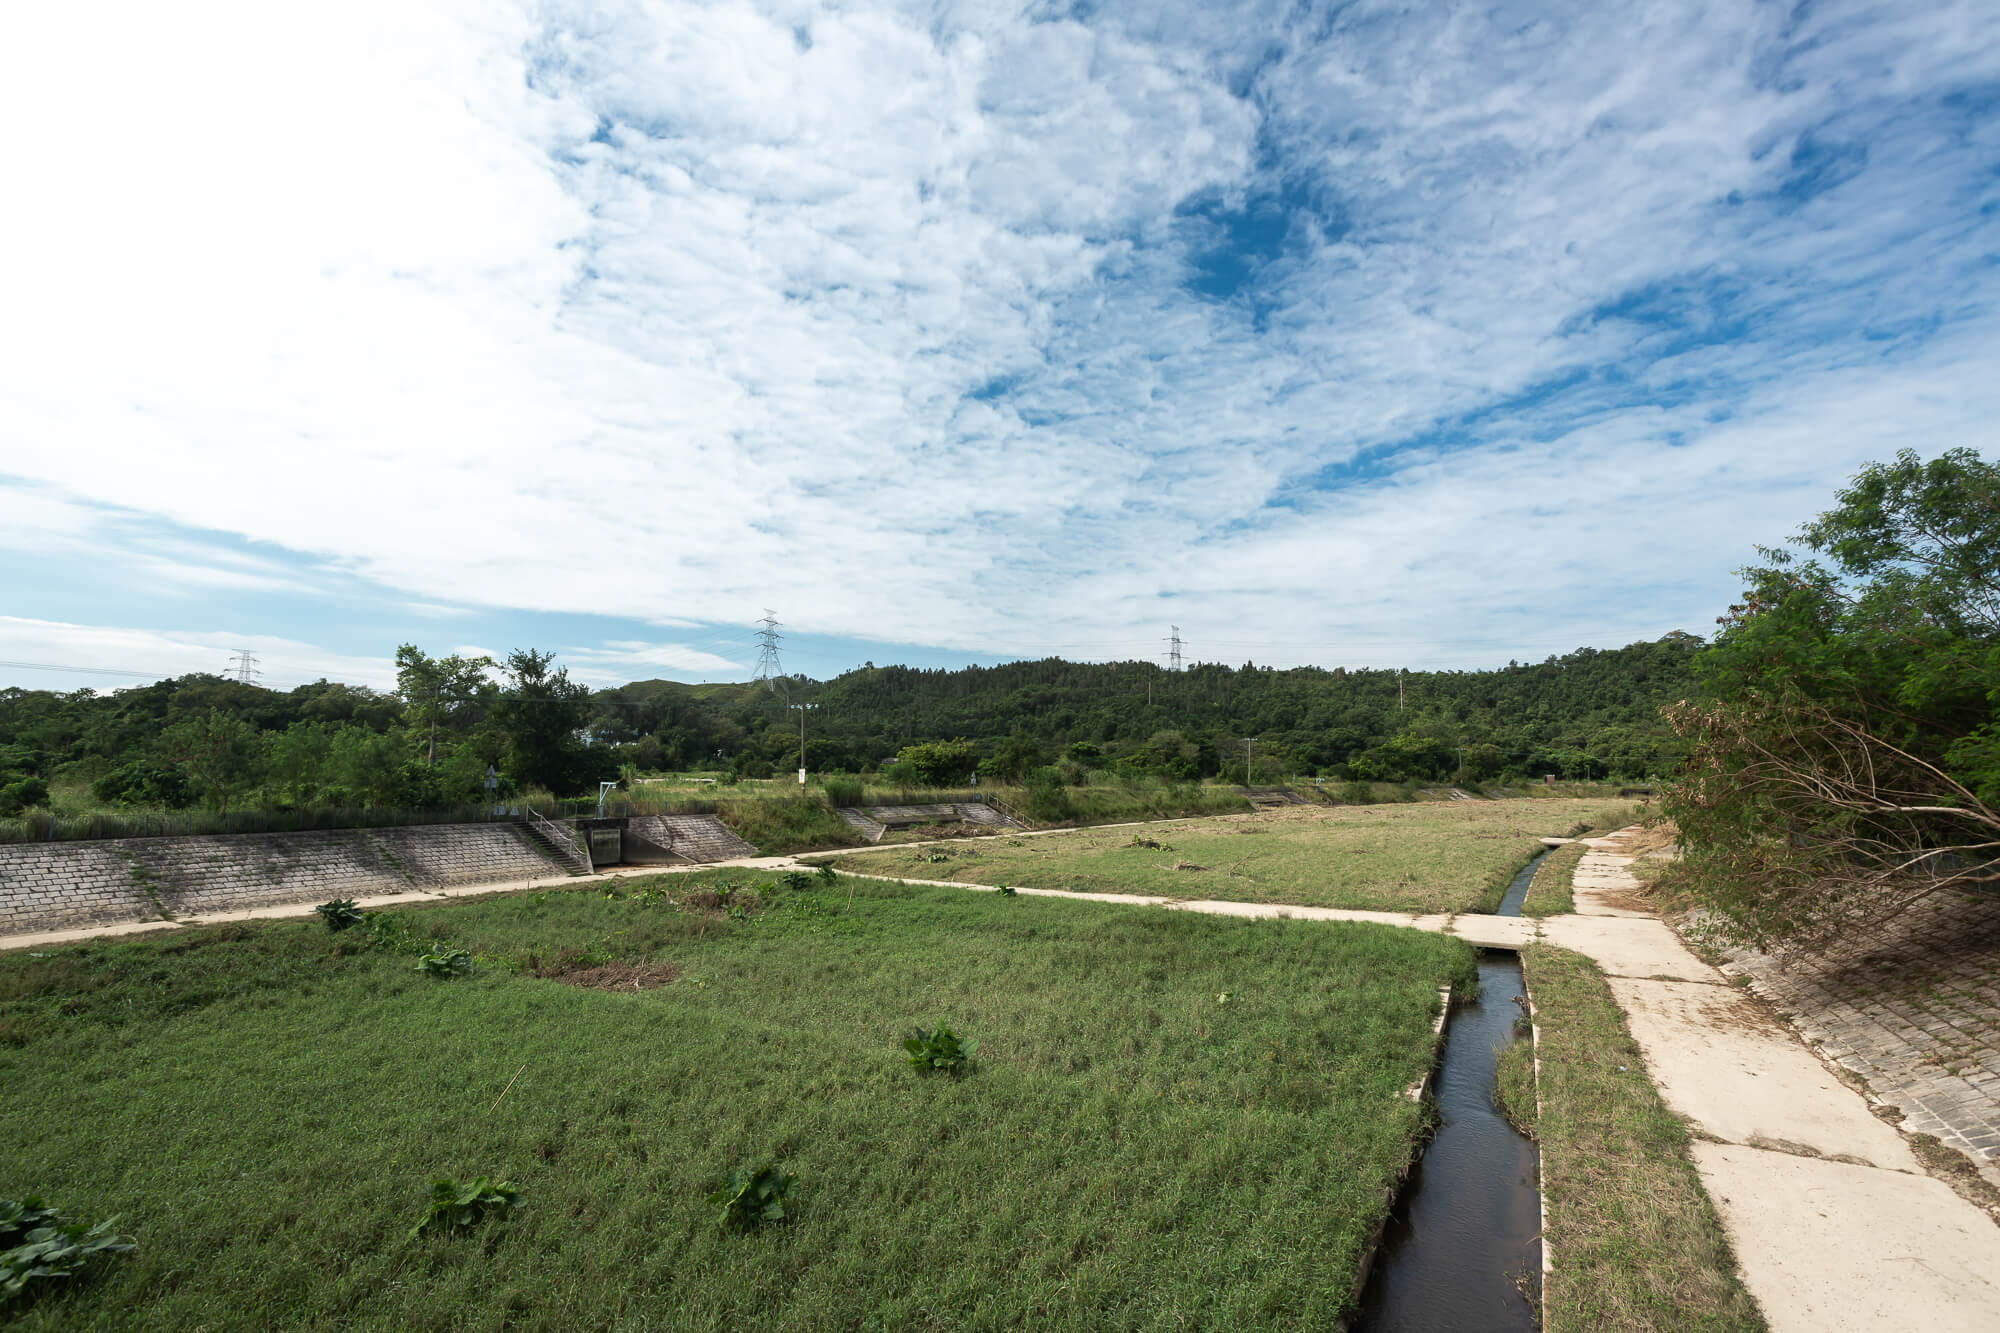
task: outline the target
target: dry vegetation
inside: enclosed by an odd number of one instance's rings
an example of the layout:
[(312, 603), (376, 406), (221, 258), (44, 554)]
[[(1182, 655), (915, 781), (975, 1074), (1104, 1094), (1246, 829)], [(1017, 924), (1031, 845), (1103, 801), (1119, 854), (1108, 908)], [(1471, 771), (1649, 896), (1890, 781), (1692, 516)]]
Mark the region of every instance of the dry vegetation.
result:
[(984, 884), (1360, 909), (1443, 912), (1490, 911), (1512, 876), (1540, 849), (1539, 837), (1568, 835), (1582, 825), (1603, 829), (1629, 821), (1631, 803), (1599, 799), (1435, 803), (1326, 809), (1300, 808), (1150, 827), (1141, 836), (1128, 829), (1100, 829), (1033, 837), (998, 838), (943, 847), (909, 847), (843, 856), (838, 866), (863, 873)]

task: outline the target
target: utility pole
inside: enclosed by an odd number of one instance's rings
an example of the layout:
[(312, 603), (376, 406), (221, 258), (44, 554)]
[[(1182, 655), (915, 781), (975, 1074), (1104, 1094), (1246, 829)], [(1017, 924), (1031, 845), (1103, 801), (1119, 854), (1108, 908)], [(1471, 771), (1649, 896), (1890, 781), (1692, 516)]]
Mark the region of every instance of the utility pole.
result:
[(1403, 668), (1398, 668), (1398, 682), (1399, 712), (1404, 711), (1404, 695), (1403, 672)]
[(756, 636), (760, 643), (760, 650), (755, 679), (775, 689), (775, 678), (782, 674), (779, 658), (779, 642), (783, 637), (778, 628), (779, 624), (772, 610), (767, 607), (760, 623), (761, 627)]
[(1245, 783), (1247, 789), (1251, 783), (1251, 763), (1253, 742), (1252, 738), (1246, 738), (1244, 743), (1246, 752)]
[(239, 682), (249, 684), (262, 673), (255, 668), (259, 660), (247, 649), (238, 649), (231, 659), (233, 673)]
[(807, 779), (806, 754), (806, 713), (816, 708), (817, 704), (791, 704), (787, 706), (800, 712), (800, 753), (798, 775), (799, 784), (803, 787)]
[(1177, 625), (1172, 625), (1170, 629), (1169, 648), (1169, 671), (1181, 672), (1183, 659), (1182, 648), (1182, 642)]

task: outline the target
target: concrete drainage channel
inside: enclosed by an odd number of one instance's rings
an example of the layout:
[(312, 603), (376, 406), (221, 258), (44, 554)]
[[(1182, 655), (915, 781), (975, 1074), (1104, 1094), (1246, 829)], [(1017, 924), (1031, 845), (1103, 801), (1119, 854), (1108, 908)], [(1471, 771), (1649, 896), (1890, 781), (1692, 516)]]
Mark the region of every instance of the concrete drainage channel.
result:
[[(1498, 1055), (1516, 1039), (1516, 1021), (1527, 1009), (1520, 959), (1512, 953), (1480, 950), (1477, 998), (1453, 1008), (1447, 1022), (1445, 1046), (1434, 1084), (1439, 1128), (1406, 1179), (1376, 1253), (1354, 1328), (1372, 1333), (1428, 1333), (1470, 1329), (1527, 1333), (1538, 1326), (1542, 1261), (1538, 1149), (1508, 1123), (1493, 1104)], [(1545, 850), (1518, 875), (1502, 899), (1500, 915), (1516, 915)]]

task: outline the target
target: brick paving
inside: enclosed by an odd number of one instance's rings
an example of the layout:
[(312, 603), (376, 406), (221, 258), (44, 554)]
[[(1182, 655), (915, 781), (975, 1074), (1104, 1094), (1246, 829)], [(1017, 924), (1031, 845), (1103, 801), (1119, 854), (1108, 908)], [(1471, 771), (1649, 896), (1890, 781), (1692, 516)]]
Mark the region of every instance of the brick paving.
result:
[(1886, 922), (1875, 935), (1834, 946), (1822, 953), (1774, 956), (1747, 950), (1730, 951), (1723, 972), (1748, 978), (1752, 987), (1829, 1059), (1860, 1077), (1876, 1099), (1903, 1112), (1905, 1129), (1934, 1136), (1974, 1160), (1987, 1180), (2000, 1187), (2000, 893), (1942, 895)]

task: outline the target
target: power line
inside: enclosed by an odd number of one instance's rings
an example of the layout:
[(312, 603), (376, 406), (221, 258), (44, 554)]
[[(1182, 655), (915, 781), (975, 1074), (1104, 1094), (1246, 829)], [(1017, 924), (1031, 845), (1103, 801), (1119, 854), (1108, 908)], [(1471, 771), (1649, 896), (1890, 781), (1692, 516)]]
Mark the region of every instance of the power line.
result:
[(256, 665), (259, 660), (247, 649), (238, 649), (231, 659), (235, 679), (242, 683), (249, 684), (263, 674)]

